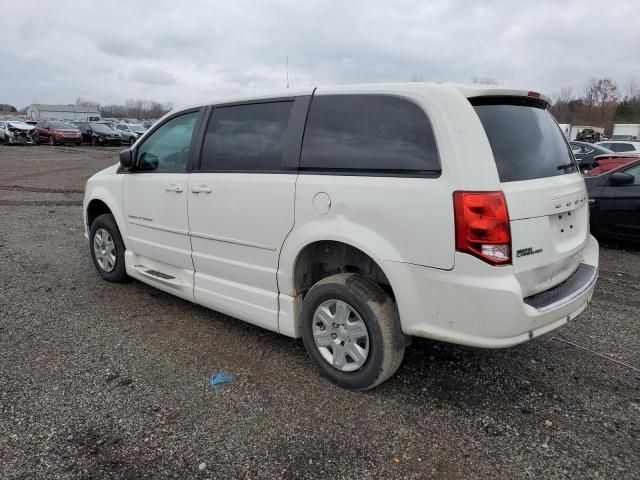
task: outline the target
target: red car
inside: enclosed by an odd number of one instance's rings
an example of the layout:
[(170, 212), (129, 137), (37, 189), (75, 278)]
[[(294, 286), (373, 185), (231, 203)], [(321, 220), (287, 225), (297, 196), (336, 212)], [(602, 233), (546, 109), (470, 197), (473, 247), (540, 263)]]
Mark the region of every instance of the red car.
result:
[(585, 173), (586, 176), (597, 176), (621, 166), (640, 159), (640, 156), (636, 154), (614, 154), (610, 155), (603, 155), (597, 156), (594, 160), (595, 167)]
[(35, 144), (46, 143), (52, 145), (70, 143), (80, 146), (82, 143), (82, 138), (80, 130), (72, 124), (60, 121), (54, 121), (44, 120), (37, 123), (35, 127), (37, 134), (35, 140)]

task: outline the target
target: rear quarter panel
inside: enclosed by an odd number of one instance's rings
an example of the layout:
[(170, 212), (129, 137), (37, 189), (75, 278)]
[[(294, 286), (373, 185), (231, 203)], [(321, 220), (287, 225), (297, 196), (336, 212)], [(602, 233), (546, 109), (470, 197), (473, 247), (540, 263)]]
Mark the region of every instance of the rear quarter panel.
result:
[[(455, 245), (453, 206), (453, 192), (460, 189), (473, 190), (496, 190), (500, 186), (490, 146), (479, 119), (467, 98), (454, 88), (425, 84), (413, 86), (393, 86), (353, 88), (333, 87), (316, 91), (316, 95), (333, 94), (377, 94), (398, 96), (409, 99), (425, 111), (434, 131), (442, 168), (440, 176), (436, 178), (324, 174), (304, 173), (299, 175), (296, 187), (295, 226), (283, 245), (278, 274), (280, 292), (289, 294), (295, 291), (292, 281), (296, 258), (303, 248), (314, 241), (327, 240), (341, 241), (360, 249), (378, 261), (404, 262), (448, 271), (454, 267)], [(320, 193), (327, 194), (331, 202), (328, 214), (321, 214), (313, 207), (314, 197)]]

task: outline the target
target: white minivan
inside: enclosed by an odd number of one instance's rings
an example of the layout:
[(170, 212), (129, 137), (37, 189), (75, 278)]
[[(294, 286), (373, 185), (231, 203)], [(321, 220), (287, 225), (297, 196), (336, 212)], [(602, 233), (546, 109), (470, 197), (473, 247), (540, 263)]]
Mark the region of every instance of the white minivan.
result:
[(301, 91), (285, 90), (273, 95), (205, 103), (169, 113), (120, 156), (120, 164), (97, 173), (87, 183), (83, 208), (91, 255), (98, 271), (108, 281), (121, 282), (131, 277), (185, 299), (284, 335), (301, 339), (317, 368), (335, 384), (358, 390), (370, 389), (390, 377), (401, 363), (406, 345), (414, 336), (485, 348), (505, 347), (524, 342), (559, 327), (582, 312), (592, 296), (598, 270), (598, 244), (589, 233), (588, 199), (585, 185), (563, 133), (547, 110), (550, 101), (536, 92), (481, 86), (412, 83), (309, 88)]

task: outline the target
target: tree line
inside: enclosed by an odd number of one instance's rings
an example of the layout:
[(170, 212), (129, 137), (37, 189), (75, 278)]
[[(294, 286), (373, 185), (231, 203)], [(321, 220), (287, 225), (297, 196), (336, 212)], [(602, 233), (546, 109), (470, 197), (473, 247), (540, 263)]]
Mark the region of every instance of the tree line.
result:
[(592, 78), (586, 83), (581, 92), (575, 92), (571, 87), (563, 87), (558, 94), (552, 95), (552, 103), (550, 110), (558, 122), (576, 125), (591, 125), (605, 128), (605, 134), (611, 136), (614, 123), (640, 123), (640, 85), (636, 79), (632, 78), (621, 88), (611, 78)]
[(100, 112), (103, 117), (110, 118), (125, 118), (148, 119), (155, 119), (159, 118), (168, 112), (173, 108), (173, 104), (169, 102), (163, 103), (151, 100), (146, 100), (134, 99), (126, 100), (124, 104), (110, 104), (102, 105), (97, 102), (83, 99), (78, 97), (75, 102), (75, 106), (91, 107), (95, 108)]

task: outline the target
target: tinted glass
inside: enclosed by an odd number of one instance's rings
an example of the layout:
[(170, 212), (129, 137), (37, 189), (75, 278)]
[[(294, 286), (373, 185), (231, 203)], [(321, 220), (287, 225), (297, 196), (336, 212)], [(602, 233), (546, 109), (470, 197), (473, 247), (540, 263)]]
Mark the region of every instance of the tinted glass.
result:
[(634, 185), (640, 185), (640, 164), (639, 164), (626, 170), (625, 171), (624, 173), (630, 174), (634, 176)]
[(635, 150), (632, 144), (624, 143), (620, 143), (618, 144), (612, 144), (612, 149), (616, 152), (626, 152), (635, 151)]
[(117, 133), (107, 125), (103, 124), (91, 124), (90, 127), (93, 131), (100, 133), (107, 134), (112, 134)]
[(193, 112), (170, 119), (149, 136), (139, 148), (137, 154), (139, 169), (144, 171), (165, 172), (182, 172), (186, 171), (187, 160), (193, 132), (199, 112)]
[(285, 136), (293, 102), (287, 101), (215, 108), (206, 131), (202, 155), (201, 170), (228, 171), (272, 171), (282, 169), (283, 154), (285, 143)]
[(380, 95), (327, 95), (313, 97), (307, 121), (302, 149), (301, 168), (311, 170), (321, 170), (361, 172), (431, 172), (440, 170), (437, 148), (431, 125), (424, 112), (415, 104), (402, 98)]
[[(517, 181), (556, 176), (577, 171), (564, 136), (550, 114), (542, 108), (515, 100), (511, 103), (507, 100), (503, 100), (498, 103), (488, 103), (478, 104), (474, 107), (483, 125), (491, 146), (501, 182)], [(478, 100), (484, 102), (488, 100)]]
[(64, 122), (51, 122), (50, 125), (51, 128), (64, 129), (73, 129), (76, 128), (72, 125), (68, 123)]

